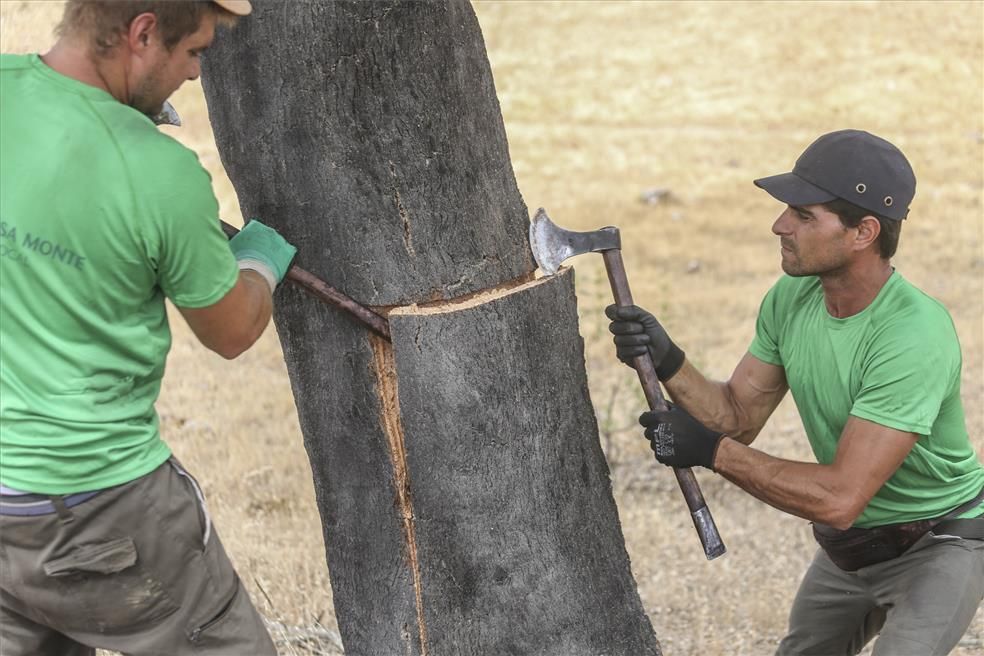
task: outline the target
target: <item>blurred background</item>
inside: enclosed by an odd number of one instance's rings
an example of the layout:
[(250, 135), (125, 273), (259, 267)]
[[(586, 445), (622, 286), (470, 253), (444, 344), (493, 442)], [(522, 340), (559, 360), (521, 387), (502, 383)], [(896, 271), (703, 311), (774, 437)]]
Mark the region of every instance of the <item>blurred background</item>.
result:
[[(984, 4), (977, 2), (474, 2), (491, 61), (518, 183), (531, 212), (544, 206), (558, 224), (581, 231), (614, 224), (622, 230), (626, 265), (637, 303), (655, 312), (695, 364), (710, 376), (725, 379), (748, 347), (760, 298), (780, 274), (777, 242), (769, 227), (783, 207), (750, 183), (754, 177), (787, 171), (801, 151), (820, 133), (854, 127), (886, 137), (907, 153), (919, 183), (894, 264), (904, 276), (950, 308), (964, 351), (963, 390), (968, 426), (979, 454), (984, 453), (984, 205)], [(808, 523), (773, 510), (707, 471), (697, 474), (730, 553), (714, 562), (705, 561), (672, 473), (655, 463), (634, 421), (645, 405), (633, 373), (615, 360), (602, 308), (612, 301), (599, 257), (576, 260), (579, 313), (592, 395), (633, 570), (644, 603), (666, 655), (769, 655), (783, 634), (794, 591), (815, 549)], [(174, 341), (159, 407), (164, 438), (201, 481), (226, 547), (285, 654), (340, 654), (320, 526), (305, 453), (279, 344), (272, 325), (256, 347), (230, 363), (199, 346), (177, 313), (172, 314)], [(181, 129), (162, 128), (196, 151), (210, 172), (225, 220), (242, 225), (236, 197), (217, 155), (199, 82), (186, 84), (172, 99), (185, 124)], [(0, 47), (4, 52), (44, 52), (52, 43), (62, 3), (1, 0)], [(787, 398), (755, 445), (780, 457), (812, 460), (794, 405)], [(984, 650), (984, 613), (980, 612), (955, 654), (970, 656)]]

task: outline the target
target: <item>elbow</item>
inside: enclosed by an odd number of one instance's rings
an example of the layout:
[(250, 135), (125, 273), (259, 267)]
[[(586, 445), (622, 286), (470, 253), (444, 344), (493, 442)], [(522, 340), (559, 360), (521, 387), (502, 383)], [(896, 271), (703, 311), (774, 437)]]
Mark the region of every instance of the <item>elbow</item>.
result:
[(828, 502), (823, 505), (816, 519), (821, 522), (839, 530), (846, 530), (852, 527), (862, 513), (867, 504), (867, 500), (862, 499), (854, 495), (832, 495)]
[(227, 360), (234, 360), (247, 350), (249, 346), (242, 346), (238, 345), (232, 346), (224, 345), (220, 347), (211, 347), (211, 350)]
[(226, 334), (223, 339), (204, 345), (211, 350), (227, 360), (234, 360), (248, 350), (259, 338), (262, 333), (262, 331), (245, 331), (235, 334)]
[(762, 427), (743, 427), (733, 433), (726, 433), (729, 437), (746, 445), (751, 445), (760, 432)]
[(847, 515), (839, 514), (832, 515), (826, 520), (821, 519), (821, 522), (838, 530), (843, 531), (852, 527), (855, 520), (856, 516), (852, 518)]

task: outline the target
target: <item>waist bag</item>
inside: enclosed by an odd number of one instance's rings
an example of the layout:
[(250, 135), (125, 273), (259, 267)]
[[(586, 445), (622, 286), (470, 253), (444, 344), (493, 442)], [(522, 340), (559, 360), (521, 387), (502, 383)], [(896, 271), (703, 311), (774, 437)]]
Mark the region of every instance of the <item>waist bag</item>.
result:
[(935, 528), (944, 532), (968, 538), (984, 538), (984, 517), (968, 520), (954, 520), (950, 519), (971, 509), (984, 499), (984, 488), (976, 497), (956, 508), (942, 517), (868, 528), (852, 527), (843, 531), (821, 523), (813, 523), (813, 533), (817, 542), (834, 564), (844, 571), (853, 571), (895, 558), (901, 555), (927, 533)]

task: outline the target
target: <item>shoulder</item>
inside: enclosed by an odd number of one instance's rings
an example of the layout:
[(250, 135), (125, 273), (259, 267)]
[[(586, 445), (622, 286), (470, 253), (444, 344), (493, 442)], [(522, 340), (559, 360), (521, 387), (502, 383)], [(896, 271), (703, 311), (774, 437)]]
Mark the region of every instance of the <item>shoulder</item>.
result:
[(949, 312), (943, 304), (908, 281), (896, 272), (887, 283), (873, 315), (873, 320), (884, 327), (917, 332), (921, 329), (954, 330), (953, 322)]
[(5, 71), (18, 70), (30, 68), (30, 61), (31, 55), (0, 54), (0, 71)]
[(952, 357), (959, 359), (960, 350), (955, 325), (949, 312), (943, 304), (908, 281), (896, 272), (886, 285), (871, 316), (871, 325), (880, 343), (900, 349), (909, 350), (925, 355), (927, 351), (932, 351), (934, 357), (945, 359)]
[(147, 168), (163, 164), (192, 164), (200, 166), (195, 152), (160, 130), (148, 117), (125, 105), (110, 102), (100, 109), (107, 120), (111, 120), (110, 126), (124, 154), (130, 156), (131, 164), (138, 168)]
[(103, 110), (109, 113), (105, 118), (111, 120), (112, 129), (120, 157), (124, 160), (135, 192), (146, 198), (162, 197), (173, 203), (200, 200), (202, 195), (211, 196), (211, 179), (195, 152), (160, 130), (150, 119), (129, 107), (119, 105)]

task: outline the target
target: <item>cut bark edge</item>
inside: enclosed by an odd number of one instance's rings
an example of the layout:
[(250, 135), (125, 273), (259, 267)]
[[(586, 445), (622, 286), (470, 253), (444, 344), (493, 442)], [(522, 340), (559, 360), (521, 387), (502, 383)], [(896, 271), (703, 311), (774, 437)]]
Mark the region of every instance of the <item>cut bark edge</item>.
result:
[(387, 438), (393, 470), (393, 481), (399, 516), (401, 520), (407, 558), (413, 581), (421, 656), (428, 656), (427, 631), (424, 609), (420, 566), (418, 557), (413, 508), (404, 436), (399, 407), (398, 381), (392, 343), (379, 335), (370, 333), (369, 340), (373, 353), (378, 392), (380, 400), (381, 423)]
[[(545, 277), (536, 278), (533, 271), (494, 287), (451, 299), (445, 300), (391, 307), (385, 310), (375, 309), (386, 317), (397, 315), (431, 315), (459, 311), (471, 308), (517, 293), (546, 282), (549, 278)], [(560, 275), (568, 267), (563, 267), (556, 275)]]

